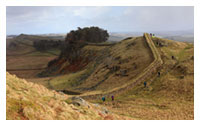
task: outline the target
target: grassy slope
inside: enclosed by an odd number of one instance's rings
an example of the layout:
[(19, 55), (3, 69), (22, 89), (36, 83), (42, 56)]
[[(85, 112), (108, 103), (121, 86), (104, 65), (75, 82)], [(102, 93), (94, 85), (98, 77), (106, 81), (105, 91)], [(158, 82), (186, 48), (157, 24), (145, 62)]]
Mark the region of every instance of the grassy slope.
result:
[(126, 118), (112, 114), (104, 114), (102, 113), (100, 108), (93, 105), (89, 103), (90, 107), (90, 108), (82, 106), (75, 106), (67, 102), (68, 100), (68, 96), (63, 94), (58, 93), (54, 91), (51, 91), (44, 87), (40, 85), (25, 81), (25, 80), (17, 78), (16, 76), (11, 75), (7, 72), (7, 84), (6, 82), (7, 96), (6, 94), (7, 102), (6, 110), (7, 112), (6, 117), (8, 120), (12, 119), (31, 119), (42, 120), (40, 119), (50, 120), (54, 119), (55, 120), (64, 120), (85, 119), (118, 119), (126, 119)]
[[(132, 117), (139, 119), (194, 119), (194, 62), (191, 58), (194, 54), (194, 48), (192, 44), (177, 42), (161, 39), (161, 40), (169, 45), (166, 47), (157, 47), (162, 55), (162, 59), (164, 63), (161, 69), (161, 76), (156, 78), (152, 83), (148, 83), (148, 87), (144, 88), (143, 84), (135, 86), (133, 89), (125, 93), (119, 97), (117, 97), (115, 102), (107, 102), (107, 106), (115, 112), (115, 113)], [(176, 60), (172, 60), (171, 57), (172, 55), (176, 57)], [(97, 102), (101, 103), (101, 101), (93, 101)], [(184, 78), (180, 77), (184, 76)]]
[[(98, 67), (94, 72), (85, 82), (85, 87), (86, 85), (88, 86), (96, 84), (96, 82), (100, 82), (107, 75), (109, 76), (108, 77), (103, 83), (98, 86), (95, 90), (103, 90), (103, 91), (115, 88), (116, 87), (120, 86), (125, 83), (126, 83), (131, 80), (135, 77), (153, 61), (152, 54), (145, 41), (143, 37), (136, 37), (138, 38), (134, 38), (127, 40), (123, 41), (114, 46), (110, 49), (110, 56), (105, 59), (102, 64), (98, 66)], [(113, 66), (119, 66), (120, 68), (121, 69), (117, 71), (112, 72), (111, 71), (103, 67), (108, 64), (109, 68)], [(120, 71), (121, 70), (127, 70), (127, 75), (129, 76), (116, 76), (116, 74), (120, 74)], [(116, 80), (118, 80), (117, 84)]]
[[(126, 92), (120, 96), (116, 97), (116, 101), (112, 102), (108, 100), (105, 105), (116, 114), (128, 116), (135, 119), (193, 119), (194, 117), (194, 62), (192, 59), (194, 49), (193, 44), (184, 43), (176, 42), (164, 39), (156, 38), (155, 37), (154, 42), (161, 41), (168, 45), (165, 47), (157, 47), (161, 55), (162, 59), (164, 63), (161, 69), (161, 77), (157, 77), (153, 82), (149, 84), (147, 88), (143, 88), (143, 84), (138, 85), (128, 92)], [(32, 81), (41, 83), (48, 87), (48, 83), (50, 82), (54, 89), (72, 89), (90, 87), (94, 85), (105, 77), (110, 70), (103, 68), (107, 63), (111, 66), (120, 65), (121, 68), (128, 69), (129, 77), (118, 77), (111, 73), (106, 80), (93, 91), (100, 92), (106, 90), (111, 89), (128, 81), (136, 75), (140, 71), (151, 62), (151, 56), (148, 50), (144, 50), (146, 47), (145, 43), (142, 42), (142, 38), (140, 37), (131, 40), (127, 40), (112, 47), (113, 48), (108, 48), (110, 54), (108, 58), (103, 58), (99, 65), (92, 74), (88, 77), (86, 81), (81, 81), (82, 85), (80, 85), (80, 79), (86, 74), (90, 73), (93, 69), (84, 69), (76, 73), (73, 73), (51, 78), (46, 78), (36, 79), (30, 80)], [(101, 46), (101, 48), (93, 46), (87, 46), (84, 50), (103, 50)], [(100, 99), (95, 99), (97, 100), (91, 102), (95, 102), (101, 103)], [(91, 68), (91, 64), (95, 63), (93, 62), (85, 68)], [(172, 54), (176, 59), (174, 60), (171, 59)], [(116, 60), (114, 59), (120, 56), (120, 59)], [(101, 54), (106, 55), (107, 51)], [(118, 64), (120, 60), (121, 64)], [(130, 46), (127, 48), (128, 44)]]
[[(92, 90), (96, 92), (97, 91), (105, 91), (119, 86), (129, 81), (136, 76), (153, 61), (152, 55), (150, 50), (147, 45), (143, 37), (136, 37), (138, 38), (134, 38), (127, 40), (123, 41), (111, 47), (103, 47), (87, 46), (83, 49), (85, 53), (84, 55), (88, 55), (89, 50), (101, 51), (96, 56), (97, 58), (90, 63), (86, 68), (80, 71), (75, 73), (71, 73), (53, 78), (50, 82), (53, 87), (57, 89), (73, 89), (71, 90), (77, 89), (77, 91), (83, 91), (83, 92)], [(127, 73), (128, 76), (118, 76), (115, 74), (120, 74), (120, 71), (121, 70), (125, 70), (129, 71)], [(119, 66), (120, 70), (113, 72), (109, 69), (113, 67), (114, 66)], [(101, 60), (98, 66), (97, 64), (94, 70), (94, 65), (97, 60)], [(87, 78), (83, 78), (83, 75), (87, 75), (92, 74)], [(110, 68), (105, 68), (106, 64)], [(91, 88), (95, 86), (95, 85), (99, 85), (94, 88)], [(115, 79), (119, 81), (116, 83)], [(78, 80), (82, 80), (81, 82)]]
[[(36, 75), (42, 70), (33, 70), (32, 72), (28, 71), (10, 71), (19, 77), (26, 78), (31, 81), (43, 84), (48, 88), (59, 89), (68, 89), (72, 90), (77, 89), (83, 91), (82, 89), (86, 89), (88, 88), (91, 92), (90, 88), (98, 84), (94, 90), (100, 90), (98, 91), (104, 90), (108, 90), (118, 86), (125, 82), (129, 81), (136, 76), (141, 71), (152, 62), (152, 55), (150, 51), (147, 46), (146, 42), (144, 41), (143, 37), (138, 37), (136, 38), (130, 39), (119, 43), (112, 47), (102, 46), (92, 46), (88, 45), (82, 49), (82, 55), (86, 57), (95, 54), (95, 59), (90, 62), (85, 68), (78, 72), (74, 73), (70, 73), (63, 75), (44, 79), (36, 78)], [(40, 52), (36, 51), (26, 55), (18, 56), (7, 56), (7, 69), (16, 69), (41, 68), (45, 68), (48, 61), (56, 57), (55, 56), (44, 52)], [(124, 70), (124, 69), (128, 70), (128, 76), (120, 77), (122, 76), (116, 76), (116, 74), (120, 74), (120, 71), (112, 72), (104, 66), (107, 65), (111, 68), (113, 66), (120, 66), (120, 70)], [(30, 49), (29, 51), (33, 51), (32, 47), (28, 47), (22, 52), (14, 50), (13, 53), (22, 54)], [(114, 83), (116, 79), (120, 80), (119, 83)], [(8, 52), (13, 52), (9, 50)], [(63, 68), (65, 65), (63, 63)]]

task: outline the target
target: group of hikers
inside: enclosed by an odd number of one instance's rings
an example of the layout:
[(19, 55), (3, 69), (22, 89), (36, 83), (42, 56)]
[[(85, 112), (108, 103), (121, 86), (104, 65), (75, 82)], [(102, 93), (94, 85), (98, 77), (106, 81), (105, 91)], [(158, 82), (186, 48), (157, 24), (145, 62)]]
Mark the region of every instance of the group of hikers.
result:
[[(106, 97), (104, 95), (102, 98), (103, 103), (104, 102), (106, 101)], [(114, 100), (114, 96), (112, 94), (111, 98), (113, 102)]]
[(153, 38), (155, 38), (155, 34), (150, 33), (150, 36)]

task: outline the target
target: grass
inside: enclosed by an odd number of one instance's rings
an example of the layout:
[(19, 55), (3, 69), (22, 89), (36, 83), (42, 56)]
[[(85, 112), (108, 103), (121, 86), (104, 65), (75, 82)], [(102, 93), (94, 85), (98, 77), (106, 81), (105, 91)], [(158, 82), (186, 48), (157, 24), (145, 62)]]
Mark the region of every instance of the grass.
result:
[(92, 120), (90, 119), (97, 120), (104, 119), (108, 116), (112, 117), (114, 119), (124, 118), (125, 119), (127, 117), (123, 117), (113, 114), (107, 114), (105, 115), (101, 113), (101, 106), (98, 107), (100, 108), (95, 107), (93, 104), (87, 103), (90, 105), (90, 109), (83, 106), (78, 107), (71, 104), (69, 99), (67, 95), (61, 94), (54, 91), (49, 90), (43, 86), (36, 84), (20, 79), (15, 76), (11, 75), (8, 72), (6, 75), (6, 87), (7, 92), (6, 111), (7, 111), (6, 118), (8, 120), (23, 120), (21, 119), (28, 120), (76, 120), (80, 119), (85, 120), (87, 119)]
[[(108, 108), (108, 110), (121, 117), (127, 117), (130, 119), (174, 119), (172, 120), (181, 119), (194, 119), (194, 62), (191, 57), (194, 56), (194, 45), (192, 44), (171, 41), (166, 39), (154, 38), (153, 40), (165, 42), (167, 46), (161, 47), (156, 47), (163, 60), (163, 64), (159, 69), (162, 75), (158, 78), (155, 72), (147, 81), (147, 86), (145, 89), (142, 82), (119, 95), (115, 95), (115, 102), (111, 101), (110, 96), (107, 96), (106, 102), (102, 102), (101, 98), (91, 99), (87, 99), (93, 103), (97, 103)], [(94, 89), (84, 91), (85, 95), (101, 93), (125, 86), (133, 81), (135, 77), (149, 65), (153, 61), (152, 54), (142, 36), (135, 38), (129, 39), (110, 47), (98, 46), (92, 46), (88, 45), (83, 48), (84, 51), (83, 56), (90, 56), (90, 53), (96, 53), (94, 60), (91, 61), (89, 65), (77, 72), (73, 73), (69, 73), (65, 75), (55, 76), (48, 78), (34, 78), (31, 74), (29, 80), (42, 84), (48, 87), (48, 81), (53, 88), (54, 89), (67, 89), (80, 91), (85, 88), (89, 88), (104, 80), (103, 82)], [(37, 100), (46, 106), (50, 105), (56, 113), (44, 112), (54, 116), (50, 118), (57, 119), (61, 119), (62, 111), (68, 111), (63, 109), (62, 104), (66, 103), (70, 105), (72, 101), (69, 99), (63, 99), (61, 95), (56, 96), (48, 94), (51, 92), (45, 92), (41, 91), (40, 87), (37, 87), (27, 95), (27, 86), (18, 87), (22, 82), (14, 78), (12, 83), (16, 83), (17, 85), (12, 86), (12, 90), (8, 86), (7, 90), (8, 100), (12, 96), (17, 96), (14, 98), (19, 99), (18, 96), (28, 95), (25, 99)], [(39, 61), (35, 62), (35, 66), (39, 66), (39, 62), (47, 63), (48, 58), (43, 61), (40, 60), (42, 54), (38, 53), (30, 56), (29, 58), (24, 57), (21, 59), (13, 58), (7, 63), (9, 67), (31, 67), (33, 61), (37, 59)], [(115, 75), (121, 71), (116, 71), (112, 73), (105, 80), (105, 77), (111, 70), (105, 67), (107, 64), (110, 68), (113, 66), (120, 66), (120, 69), (126, 69), (128, 76), (117, 76)], [(67, 116), (70, 118), (89, 119), (96, 112), (85, 110), (82, 108), (75, 108), (78, 109), (83, 109), (82, 114), (90, 115), (83, 117), (77, 117), (71, 109), (68, 109), (70, 114)], [(31, 106), (28, 101), (27, 103), (21, 103), (25, 106)], [(21, 63), (12, 65), (15, 61), (20, 61)], [(12, 112), (20, 110), (17, 106)], [(7, 85), (11, 85), (11, 82), (7, 80)], [(102, 119), (101, 117), (93, 116), (97, 119)], [(171, 56), (175, 56), (175, 59), (171, 59)], [(54, 106), (57, 102), (59, 106)], [(44, 117), (48, 119), (49, 117), (45, 115)], [(12, 94), (13, 90), (17, 93)], [(183, 73), (182, 69), (187, 71)], [(11, 104), (15, 105), (20, 103), (13, 104), (11, 101)], [(10, 113), (8, 117), (10, 116), (13, 118)], [(50, 56), (49, 59), (54, 57)], [(179, 76), (185, 76), (182, 78)]]
[[(13, 98), (9, 99), (8, 97), (7, 103), (9, 103), (9, 105), (7, 107), (7, 111), (6, 113), (8, 121), (10, 119), (22, 120), (25, 119), (27, 120), (29, 118), (25, 116), (23, 112), (24, 108), (33, 108), (31, 109), (36, 110), (41, 109), (41, 108), (32, 102), (30, 101), (18, 100)], [(14, 115), (16, 116), (13, 116)]]
[[(169, 43), (167, 47), (156, 47), (159, 49), (159, 53), (162, 54), (163, 59), (164, 63), (161, 69), (160, 68), (161, 75), (160, 77), (156, 77), (150, 84), (147, 79), (147, 86), (145, 89), (143, 83), (137, 85), (130, 90), (126, 91), (120, 95), (115, 95), (115, 102), (111, 101), (108, 95), (105, 103), (102, 102), (100, 98), (98, 99), (91, 100), (91, 102), (98, 103), (104, 105), (110, 109), (114, 113), (121, 115), (130, 117), (136, 119), (144, 119), (148, 120), (157, 119), (159, 120), (166, 119), (172, 120), (185, 119), (187, 120), (194, 119), (194, 76), (191, 74), (194, 73), (194, 69), (193, 68), (194, 64), (193, 59), (192, 61), (190, 57), (194, 55), (193, 51), (194, 49), (193, 44), (189, 44), (170, 41), (165, 40)], [(177, 73), (176, 65), (184, 66), (188, 69), (190, 74), (186, 73)], [(173, 55), (178, 59), (174, 61), (170, 58)], [(180, 78), (180, 75), (184, 75), (183, 79)], [(164, 57), (168, 57), (167, 59)]]
[[(172, 62), (174, 62), (171, 58), (172, 54), (179, 60), (175, 61), (179, 64), (176, 65), (183, 65), (189, 69), (192, 74), (194, 69), (193, 68), (194, 62), (190, 58), (194, 55), (193, 50), (194, 48), (192, 44), (178, 43), (170, 43), (169, 41), (169, 46), (159, 48), (159, 53), (166, 56), (163, 57), (170, 57), (167, 59), (163, 59), (164, 63), (161, 70), (161, 76), (156, 78), (152, 83), (148, 83), (148, 87), (144, 88), (143, 84), (137, 85), (132, 89), (126, 92), (119, 96), (116, 96), (116, 101), (114, 102), (108, 101), (105, 105), (115, 113), (129, 116), (133, 118), (150, 120), (153, 119), (168, 119), (172, 120), (185, 119), (187, 120), (194, 119), (194, 76), (190, 74), (184, 73), (186, 74), (180, 73), (185, 76), (182, 80), (178, 75), (176, 69), (171, 69), (171, 66), (173, 66)], [(176, 48), (170, 47), (172, 46), (176, 46)]]
[[(184, 61), (188, 56), (192, 56), (192, 54), (190, 53), (191, 51), (193, 51), (193, 44), (187, 44), (187, 46), (178, 53), (177, 57), (178, 57), (179, 61)], [(190, 51), (190, 52), (189, 51)]]
[(46, 57), (51, 56), (59, 56), (60, 52), (60, 50), (58, 49), (49, 49), (51, 50), (47, 50), (43, 52), (37, 51), (33, 53), (29, 54), (29, 56), (42, 56)]
[(16, 74), (18, 77), (30, 79), (31, 78), (36, 78), (38, 73), (39, 73), (44, 70), (42, 69), (47, 67), (47, 63), (57, 57), (53, 54), (59, 54), (60, 51), (56, 49), (49, 50), (46, 52), (41, 52), (37, 51), (31, 47), (27, 46), (25, 47), (23, 44), (23, 49), (21, 46), (18, 50), (18, 48), (15, 50), (7, 50), (7, 54), (10, 56), (7, 56), (6, 60), (6, 64), (7, 70), (11, 70), (9, 72), (13, 74)]
[(56, 77), (51, 80), (50, 80), (49, 84), (53, 87), (53, 89), (59, 90), (66, 89), (70, 89), (75, 88), (81, 84), (84, 80), (91, 72), (93, 68), (91, 67), (87, 69), (84, 69), (81, 71), (74, 73), (67, 74)]
[(194, 118), (193, 113), (193, 104), (191, 104), (188, 102), (178, 101), (178, 100), (175, 102), (170, 99), (165, 99), (167, 98), (161, 100), (155, 99), (157, 100), (143, 97), (134, 97), (136, 98), (131, 98), (123, 99), (119, 101), (117, 100), (114, 102), (109, 102), (106, 104), (106, 108), (107, 107), (115, 113), (118, 114), (126, 115), (133, 118), (147, 120), (156, 120), (154, 119), (161, 120), (165, 119), (164, 120), (168, 119), (172, 120), (183, 119), (192, 119)]
[[(83, 89), (85, 87), (94, 87), (92, 86), (99, 84), (97, 83), (103, 82), (102, 83), (94, 89), (98, 91), (103, 91), (105, 92), (122, 86), (129, 82), (142, 71), (153, 61), (152, 54), (150, 50), (143, 37), (138, 37), (132, 39), (126, 40), (115, 45), (109, 48), (109, 56), (105, 57), (102, 61), (102, 62), (91, 75), (82, 85)], [(115, 66), (119, 66), (120, 70), (112, 72), (105, 80), (105, 78), (110, 71), (109, 69), (104, 67), (107, 63), (109, 67)], [(117, 72), (119, 75), (121, 70), (122, 70), (125, 69), (128, 71), (128, 76), (123, 76), (125, 77), (120, 76), (116, 76)], [(134, 63), (137, 68), (132, 67)], [(116, 60), (117, 56), (118, 57), (120, 58)], [(118, 80), (117, 82), (115, 81)]]

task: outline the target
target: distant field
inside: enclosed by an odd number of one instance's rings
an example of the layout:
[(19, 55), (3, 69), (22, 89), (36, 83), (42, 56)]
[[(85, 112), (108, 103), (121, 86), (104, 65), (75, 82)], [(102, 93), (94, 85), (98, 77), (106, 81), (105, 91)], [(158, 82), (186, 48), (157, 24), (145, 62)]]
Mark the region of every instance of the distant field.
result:
[[(60, 50), (58, 49), (53, 49), (47, 50), (42, 52), (37, 50), (31, 45), (29, 45), (24, 42), (29, 42), (30, 43), (32, 41), (23, 40), (22, 38), (22, 41), (16, 40), (19, 41), (19, 45), (17, 42), (17, 46), (11, 47), (9, 49), (9, 45), (13, 42), (13, 39), (7, 39), (7, 49), (6, 53), (7, 57), (6, 58), (6, 67), (7, 71), (11, 73), (11, 74), (15, 74), (19, 77), (24, 78), (38, 78), (37, 75), (39, 73), (44, 70), (47, 66), (48, 62), (52, 60), (57, 57), (60, 53)], [(26, 44), (20, 44), (23, 43), (24, 43)]]
[(169, 37), (164, 37), (164, 38), (177, 41), (185, 42), (194, 43), (194, 36), (167, 36)]

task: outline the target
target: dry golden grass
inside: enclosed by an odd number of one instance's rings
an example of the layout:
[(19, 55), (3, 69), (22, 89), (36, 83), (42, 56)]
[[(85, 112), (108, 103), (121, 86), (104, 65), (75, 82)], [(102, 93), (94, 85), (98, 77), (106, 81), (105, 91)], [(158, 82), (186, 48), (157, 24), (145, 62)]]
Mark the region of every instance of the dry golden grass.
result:
[[(115, 118), (116, 119), (131, 119), (174, 119), (172, 120), (181, 119), (194, 119), (194, 62), (193, 58), (194, 54), (194, 45), (180, 42), (176, 42), (169, 40), (154, 37), (153, 42), (160, 41), (168, 45), (163, 47), (156, 46), (163, 60), (163, 66), (160, 68), (161, 76), (153, 75), (151, 79), (147, 80), (147, 88), (144, 88), (143, 83), (137, 85), (130, 90), (124, 92), (124, 93), (115, 96), (115, 102), (112, 102), (110, 98), (108, 98), (106, 103), (102, 104), (101, 98), (91, 99), (87, 99), (92, 102), (101, 104), (105, 106), (116, 115), (123, 115)], [(103, 57), (100, 61), (100, 64), (94, 67), (95, 68), (91, 75), (79, 85), (73, 87), (72, 85), (76, 83), (83, 75), (88, 73), (89, 68), (92, 68), (96, 61), (93, 61), (84, 69), (78, 72), (55, 77), (44, 78), (30, 77), (37, 74), (35, 73), (31, 73), (28, 80), (45, 85), (47, 88), (49, 82), (57, 89), (75, 89), (79, 90), (92, 87), (102, 80), (104, 80), (102, 83), (92, 90), (85, 90), (85, 95), (97, 94), (108, 91), (113, 90), (130, 82), (153, 61), (152, 54), (142, 36), (123, 41), (111, 47), (97, 46), (87, 46), (83, 48), (84, 52), (82, 55), (88, 56), (92, 52), (96, 52), (96, 57), (103, 56), (109, 54), (107, 57)], [(11, 98), (7, 100), (11, 104), (9, 108), (12, 106), (18, 105), (17, 112), (10, 111), (21, 116), (21, 119), (27, 119), (27, 118), (22, 111), (23, 106), (30, 106), (32, 109), (39, 108), (38, 111), (44, 112), (36, 105), (31, 102), (26, 102), (18, 103), (19, 100), (11, 99)], [(110, 67), (118, 65), (122, 69), (128, 69), (128, 76), (116, 76), (115, 73), (109, 73), (109, 69), (105, 68), (106, 64)], [(23, 63), (23, 57), (22, 60), (18, 60), (25, 66), (31, 63), (31, 58), (27, 61), (28, 57)], [(54, 107), (50, 111), (62, 112), (63, 106), (58, 107)], [(89, 119), (89, 116), (74, 117), (73, 113), (71, 118), (78, 119)], [(60, 115), (53, 114), (53, 119), (61, 119)], [(17, 92), (15, 95), (21, 94), (21, 89), (13, 92)], [(58, 99), (52, 102), (53, 103), (59, 100), (59, 104), (62, 100)], [(32, 61), (37, 59), (38, 55), (33, 58)], [(12, 63), (10, 65), (16, 61), (15, 59), (11, 59)], [(43, 64), (48, 64), (44, 58)], [(13, 72), (14, 74), (23, 74), (19, 72)], [(23, 72), (24, 76), (30, 72)], [(103, 119), (111, 118), (113, 117), (107, 116), (108, 117)], [(40, 64), (38, 61), (34, 65)], [(16, 68), (21, 65), (16, 64)], [(175, 59), (170, 58), (174, 55)], [(50, 97), (50, 99), (54, 99), (54, 97)], [(104, 79), (106, 75), (108, 78)], [(44, 95), (45, 99), (46, 95)], [(44, 119), (49, 117), (45, 117)]]
[(113, 113), (130, 117), (135, 119), (142, 120), (190, 120), (194, 119), (194, 113), (193, 108), (194, 110), (193, 104), (190, 103), (192, 102), (188, 102), (181, 100), (175, 100), (164, 98), (157, 99), (153, 98), (137, 97), (133, 98), (129, 98), (121, 100), (117, 100), (114, 102), (108, 102), (106, 105), (106, 107), (110, 109)]
[(54, 91), (51, 91), (44, 87), (40, 85), (25, 81), (25, 80), (17, 78), (17, 77), (8, 73), (7, 74), (7, 83), (6, 87), (7, 93), (6, 97), (7, 99), (7, 104), (6, 109), (7, 113), (6, 116), (7, 120), (19, 120), (23, 119), (28, 120), (69, 120), (83, 120), (87, 119), (91, 120), (112, 119), (128, 119), (128, 118), (120, 116), (115, 115), (111, 113), (107, 114), (102, 113), (100, 107), (97, 107), (89, 103), (90, 107), (90, 108), (82, 106), (75, 106), (66, 102), (68, 98), (68, 96), (63, 94), (58, 93)]
[[(194, 48), (193, 44), (184, 43), (165, 40), (164, 41), (169, 45), (165, 47), (157, 47), (164, 63), (160, 69), (161, 75), (160, 77), (156, 77), (152, 83), (148, 83), (147, 88), (144, 88), (143, 84), (137, 85), (132, 89), (126, 92), (119, 96), (116, 96), (116, 100), (117, 101), (113, 102), (109, 99), (106, 105), (107, 107), (117, 114), (124, 115), (138, 119), (146, 119), (150, 120), (155, 119), (162, 119), (167, 120), (165, 119), (176, 120), (194, 120), (194, 61), (192, 57), (194, 54)], [(177, 59), (171, 59), (172, 54)], [(97, 102), (102, 103), (97, 100), (92, 102)]]
[[(134, 78), (150, 64), (153, 60), (152, 54), (151, 51), (148, 46), (143, 37), (137, 37), (127, 40), (123, 41), (109, 48), (109, 51), (110, 55), (104, 59), (102, 59), (102, 62), (95, 70), (78, 88), (91, 87), (101, 82), (102, 80), (102, 83), (93, 90), (98, 91), (108, 91), (114, 88), (121, 86), (130, 81)], [(111, 68), (113, 66), (117, 66), (121, 67), (119, 71), (115, 72), (110, 72), (109, 68), (105, 68), (106, 65)], [(120, 74), (120, 70), (126, 70), (127, 70), (127, 75), (129, 76), (118, 76), (115, 74)], [(108, 77), (107, 78), (107, 79), (104, 78)]]
[[(122, 85), (123, 83), (132, 80), (136, 76), (150, 64), (153, 60), (151, 52), (148, 46), (143, 37), (139, 37), (127, 40), (126, 40), (117, 44), (112, 47), (102, 46), (89, 46), (91, 45), (85, 46), (82, 50), (83, 54), (86, 58), (90, 53), (94, 53), (97, 55), (94, 57), (100, 57), (106, 55), (110, 52), (110, 56), (101, 58), (101, 62), (93, 72), (93, 68), (96, 61), (92, 61), (86, 68), (79, 72), (74, 73), (70, 73), (66, 75), (56, 77), (52, 77), (48, 79), (37, 78), (37, 74), (43, 70), (18, 71), (9, 71), (14, 74), (15, 74), (19, 77), (28, 79), (31, 81), (43, 84), (47, 87), (50, 87), (49, 82), (52, 88), (59, 89), (66, 89), (64, 88), (72, 89), (76, 88), (79, 89), (87, 87), (88, 88), (93, 86), (100, 82), (105, 79), (101, 84), (95, 89), (95, 93), (97, 90), (102, 91), (109, 90)], [(31, 55), (23, 56), (11, 57), (7, 57), (7, 69), (33, 68), (46, 67), (47, 63), (56, 56), (45, 56), (41, 55), (37, 56), (30, 54)], [(109, 64), (109, 67), (116, 66), (120, 66), (120, 69), (124, 69), (128, 70), (128, 76), (120, 77), (122, 76), (116, 76), (115, 73), (109, 73), (109, 70), (104, 68), (106, 64)], [(92, 72), (90, 76), (84, 80), (81, 84), (75, 85), (78, 83), (75, 81), (82, 77), (80, 75), (89, 73)], [(114, 59), (120, 57), (121, 64), (119, 64), (119, 60)], [(104, 77), (108, 75), (108, 80)], [(117, 84), (115, 80), (119, 80)], [(108, 52), (104, 52), (105, 49)], [(88, 69), (92, 69), (89, 72)], [(13, 65), (14, 61), (16, 63)], [(63, 68), (65, 65), (63, 63)], [(76, 87), (72, 86), (76, 85)]]

